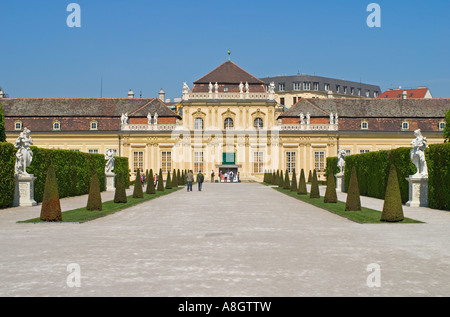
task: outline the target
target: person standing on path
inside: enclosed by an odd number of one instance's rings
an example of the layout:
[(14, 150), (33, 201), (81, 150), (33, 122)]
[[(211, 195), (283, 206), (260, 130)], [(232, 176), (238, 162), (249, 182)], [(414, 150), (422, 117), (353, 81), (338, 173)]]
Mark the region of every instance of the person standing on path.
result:
[(213, 170), (211, 170), (211, 183), (214, 183), (214, 177), (215, 175)]
[(203, 190), (202, 189), (202, 185), (204, 180), (204, 176), (201, 172), (200, 170), (197, 176), (198, 190), (199, 191)]
[(187, 188), (187, 192), (192, 191), (192, 184), (194, 180), (194, 176), (193, 175), (192, 170), (189, 170), (189, 171), (186, 176)]

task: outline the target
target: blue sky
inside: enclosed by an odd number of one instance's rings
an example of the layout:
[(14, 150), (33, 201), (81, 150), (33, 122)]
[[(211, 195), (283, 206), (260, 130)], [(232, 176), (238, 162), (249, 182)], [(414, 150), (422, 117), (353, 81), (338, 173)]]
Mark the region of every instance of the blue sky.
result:
[[(18, 0), (10, 1), (2, 0), (0, 4), (0, 86), (12, 97), (100, 97), (100, 82), (103, 77), (103, 97), (126, 97), (129, 89), (135, 90), (136, 96), (157, 97), (160, 87), (164, 89), (168, 98), (180, 97), (184, 80), (191, 86), (193, 82), (226, 60), (228, 48), (232, 53), (232, 60), (253, 75), (259, 77), (303, 73), (380, 85), (382, 89), (401, 86), (405, 88), (424, 85), (429, 87), (434, 97), (443, 98), (450, 97), (450, 1), (391, 0), (387, 1), (341, 0), (305, 1), (301, 0), (215, 1), (194, 0), (190, 1), (167, 0), (159, 1), (80, 0), (76, 1), (51, 0), (29, 1)], [(77, 2), (81, 8), (81, 28), (69, 28), (65, 22), (70, 13), (65, 10), (70, 2)], [(369, 28), (365, 22), (369, 14), (365, 9), (373, 1), (381, 6), (381, 28)]]

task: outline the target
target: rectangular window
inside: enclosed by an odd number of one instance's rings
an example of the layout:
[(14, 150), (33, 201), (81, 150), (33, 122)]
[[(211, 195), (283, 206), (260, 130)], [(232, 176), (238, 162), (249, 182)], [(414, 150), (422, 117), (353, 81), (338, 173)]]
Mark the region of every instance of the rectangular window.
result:
[(313, 89), (314, 91), (318, 91), (319, 89), (319, 83), (318, 82), (314, 82), (313, 85)]
[(369, 151), (371, 150), (360, 150), (360, 154), (367, 153), (371, 152)]
[(169, 151), (164, 151), (162, 152), (161, 153), (161, 166), (162, 172), (166, 173), (172, 170), (172, 161), (171, 152)]
[(304, 82), (303, 85), (303, 90), (307, 91), (311, 90), (311, 83), (309, 82)]
[(326, 84), (325, 83), (324, 88), (325, 91), (329, 91), (330, 89), (330, 84)]
[(336, 92), (339, 93), (340, 93), (340, 85), (336, 85)]
[(352, 95), (354, 95), (354, 89), (356, 88), (352, 87), (351, 86), (350, 93)]
[(315, 152), (314, 153), (314, 167), (317, 171), (318, 172), (324, 172), (325, 168), (325, 152), (321, 151), (317, 151)]
[(348, 93), (348, 89), (347, 86), (344, 86), (343, 89), (343, 93), (346, 94)]
[(98, 154), (99, 153), (98, 149), (88, 149), (88, 153), (91, 154)]
[(203, 162), (204, 164), (203, 157), (203, 152), (194, 152), (194, 173), (204, 172), (203, 167)]
[(134, 151), (133, 154), (133, 172), (136, 173), (139, 168), (140, 172), (144, 172), (143, 171), (144, 153), (141, 151)]
[(264, 173), (264, 153), (261, 151), (257, 151), (259, 152), (254, 152), (253, 169), (253, 173), (260, 173), (260, 174)]
[(285, 98), (280, 98), (280, 104), (283, 105), (285, 104)]
[(293, 85), (293, 90), (297, 91), (301, 90), (301, 82), (294, 82)]
[(280, 83), (279, 86), (279, 91), (285, 91), (285, 83)]
[(295, 152), (290, 151), (286, 152), (286, 170), (290, 173), (294, 172), (293, 171), (296, 167), (296, 152)]
[(345, 150), (345, 154), (346, 156), (350, 156), (351, 154), (351, 150)]
[(293, 97), (293, 104), (294, 106), (297, 102), (297, 97)]
[(358, 96), (361, 96), (361, 90), (362, 89), (358, 88), (357, 93)]

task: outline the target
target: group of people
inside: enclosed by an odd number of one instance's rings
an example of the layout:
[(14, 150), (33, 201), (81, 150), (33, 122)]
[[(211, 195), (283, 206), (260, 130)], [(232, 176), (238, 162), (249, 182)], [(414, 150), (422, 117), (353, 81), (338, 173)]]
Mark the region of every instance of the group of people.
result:
[[(220, 170), (219, 173), (219, 182), (235, 182), (233, 181), (239, 182), (239, 172), (236, 173), (236, 175), (233, 171), (222, 173)], [(212, 170), (212, 174), (213, 175), (213, 172)], [(212, 178), (214, 177), (212, 176)]]
[[(187, 186), (187, 192), (192, 191), (192, 185), (194, 181), (194, 176), (192, 170), (189, 170), (186, 176)], [(201, 191), (202, 189), (202, 185), (204, 181), (204, 175), (203, 175), (200, 170), (197, 176), (198, 191)]]

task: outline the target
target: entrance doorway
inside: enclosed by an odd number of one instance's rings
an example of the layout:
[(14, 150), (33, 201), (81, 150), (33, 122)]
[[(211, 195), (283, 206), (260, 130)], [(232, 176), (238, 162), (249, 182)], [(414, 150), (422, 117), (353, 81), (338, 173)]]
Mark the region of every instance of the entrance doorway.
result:
[(219, 172), (218, 176), (219, 180), (217, 180), (221, 183), (236, 183), (240, 182), (240, 178), (239, 171), (240, 166), (236, 165), (219, 165), (218, 168)]

